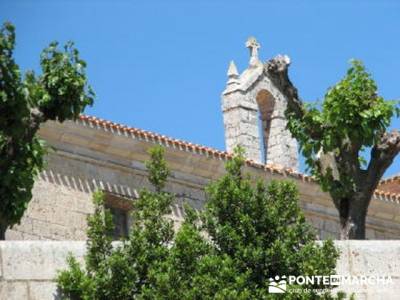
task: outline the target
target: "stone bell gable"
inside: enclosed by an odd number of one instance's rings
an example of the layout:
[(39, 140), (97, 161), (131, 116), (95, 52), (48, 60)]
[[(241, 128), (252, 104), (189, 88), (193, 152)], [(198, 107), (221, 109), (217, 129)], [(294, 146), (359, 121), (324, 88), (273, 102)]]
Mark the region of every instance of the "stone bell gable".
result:
[(245, 150), (247, 158), (256, 162), (269, 164), (296, 170), (298, 169), (298, 157), (297, 144), (286, 127), (286, 119), (284, 114), (286, 109), (287, 101), (283, 95), (273, 84), (264, 72), (264, 66), (258, 57), (258, 50), (260, 47), (255, 38), (250, 37), (246, 43), (246, 47), (250, 49), (250, 59), (248, 67), (240, 76), (233, 61), (231, 61), (227, 74), (228, 78), (226, 87), (222, 94), (222, 107), (225, 132), (225, 139), (227, 151), (231, 152), (236, 146), (241, 145)]

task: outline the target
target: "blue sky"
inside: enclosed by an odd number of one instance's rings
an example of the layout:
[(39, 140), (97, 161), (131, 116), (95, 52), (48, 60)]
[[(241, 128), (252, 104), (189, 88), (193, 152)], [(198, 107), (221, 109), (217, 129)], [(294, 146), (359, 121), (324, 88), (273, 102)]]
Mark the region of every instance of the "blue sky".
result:
[[(351, 58), (361, 59), (377, 81), (381, 95), (388, 99), (400, 99), (400, 1), (289, 1), (147, 1), (29, 1), (1, 0), (0, 5), (0, 21), (10, 20), (17, 27), (17, 44), (15, 56), (23, 70), (38, 69), (39, 53), (51, 41), (56, 40), (62, 43), (72, 39), (88, 64), (88, 76), (97, 96), (95, 105), (85, 113), (114, 121), (224, 150), (223, 122), (220, 107), (220, 95), (226, 83), (226, 73), (229, 61), (233, 58), (241, 72), (248, 65), (248, 51), (244, 46), (247, 36), (254, 35), (261, 44), (260, 55), (263, 61), (279, 53), (290, 55), (292, 60), (291, 77), (302, 98), (311, 101), (322, 99), (325, 91), (343, 76)], [(400, 172), (399, 156), (385, 176)], [(400, 121), (395, 119), (392, 128), (400, 128)]]

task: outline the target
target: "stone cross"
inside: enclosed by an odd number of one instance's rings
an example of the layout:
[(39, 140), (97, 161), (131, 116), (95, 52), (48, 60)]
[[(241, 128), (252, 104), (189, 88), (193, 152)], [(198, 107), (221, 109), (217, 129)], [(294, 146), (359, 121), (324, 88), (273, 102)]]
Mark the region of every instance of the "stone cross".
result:
[(258, 59), (258, 50), (260, 47), (260, 45), (254, 37), (249, 37), (245, 45), (248, 49), (249, 47), (251, 59), (252, 58)]

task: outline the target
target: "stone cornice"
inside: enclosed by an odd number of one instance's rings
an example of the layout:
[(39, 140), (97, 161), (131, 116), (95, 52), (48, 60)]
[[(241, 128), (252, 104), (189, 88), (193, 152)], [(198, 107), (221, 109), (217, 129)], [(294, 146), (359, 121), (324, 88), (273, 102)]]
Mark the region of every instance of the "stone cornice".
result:
[[(69, 121), (63, 123), (49, 122), (42, 127), (39, 134), (51, 145), (57, 148), (70, 147), (78, 152), (84, 153), (89, 151), (96, 155), (98, 159), (108, 160), (111, 156), (113, 160), (131, 167), (132, 161), (145, 161), (148, 157), (147, 150), (156, 143), (165, 147), (168, 161), (172, 169), (208, 179), (218, 178), (224, 171), (224, 161), (232, 158), (232, 154), (208, 147), (171, 138), (155, 133), (84, 115), (82, 115), (75, 122)], [(277, 179), (287, 178), (306, 183), (310, 186), (316, 186), (315, 180), (310, 176), (295, 171), (291, 169), (287, 169), (274, 165), (263, 165), (247, 159), (246, 164), (249, 171), (259, 175)], [(400, 204), (400, 194), (393, 193), (376, 190), (374, 196), (375, 200)], [(320, 191), (319, 195), (327, 195)]]

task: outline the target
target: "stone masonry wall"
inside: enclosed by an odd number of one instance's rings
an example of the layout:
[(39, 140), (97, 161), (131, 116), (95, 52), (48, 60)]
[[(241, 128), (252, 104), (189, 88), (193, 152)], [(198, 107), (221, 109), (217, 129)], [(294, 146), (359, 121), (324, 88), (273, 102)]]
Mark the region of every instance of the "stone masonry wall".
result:
[[(66, 256), (71, 252), (81, 263), (86, 247), (84, 242), (62, 241), (64, 242), (46, 241), (1, 241), (0, 246), (0, 299), (15, 300), (51, 300), (60, 299), (54, 279), (57, 271), (66, 268)], [(348, 293), (355, 293), (356, 299), (361, 300), (377, 300), (381, 299), (388, 300), (397, 300), (400, 293), (400, 241), (337, 241), (336, 244), (342, 252), (337, 265), (337, 274), (347, 276), (391, 276), (393, 283), (385, 286), (364, 284), (358, 285), (343, 285), (338, 288)]]
[[(36, 182), (33, 192), (33, 198), (20, 224), (7, 231), (6, 240), (84, 240), (86, 236), (86, 218), (93, 210), (91, 195), (95, 190), (100, 189), (119, 195), (137, 196), (137, 191), (144, 187), (149, 187), (145, 172), (139, 169), (125, 169), (106, 164), (98, 165), (93, 162), (84, 162), (75, 158), (60, 154), (49, 156), (48, 163), (49, 169), (42, 173), (40, 177)], [(305, 186), (301, 195), (301, 204), (307, 218), (316, 229), (318, 237), (322, 239), (339, 237), (338, 215), (330, 200), (321, 198), (315, 187), (311, 186)], [(197, 184), (181, 179), (186, 174), (173, 173), (174, 177), (168, 183), (167, 190), (177, 195), (177, 201), (173, 207), (172, 217), (177, 227), (183, 217), (183, 201), (187, 201), (197, 209), (201, 209), (205, 200), (204, 189), (208, 181), (197, 178)], [(400, 237), (400, 229), (398, 223), (380, 220), (373, 216), (369, 216), (367, 227), (367, 239), (391, 239)], [(394, 215), (399, 208), (399, 204), (373, 201), (371, 205), (381, 211), (380, 215), (386, 214), (383, 205), (390, 206), (386, 210), (393, 210)]]
[[(150, 185), (143, 170), (137, 169), (128, 170), (107, 164), (99, 164), (75, 159), (67, 155), (58, 155), (48, 156), (48, 169), (42, 173), (36, 182), (33, 191), (33, 198), (20, 224), (6, 232), (6, 240), (86, 240), (86, 220), (88, 215), (93, 212), (92, 195), (96, 190), (108, 191), (116, 195), (127, 196), (133, 199), (138, 196), (138, 190), (145, 187), (150, 188)], [(204, 200), (204, 191), (197, 186), (171, 179), (166, 189), (176, 195), (177, 200), (173, 207), (171, 217), (178, 226), (183, 217), (182, 213), (184, 200), (190, 203), (193, 207), (200, 209)]]
[[(85, 240), (86, 218), (93, 210), (91, 196), (94, 191), (99, 189), (134, 200), (141, 188), (149, 187), (143, 162), (149, 158), (147, 150), (155, 144), (149, 141), (139, 141), (109, 133), (101, 132), (97, 129), (84, 127), (80, 124), (70, 122), (62, 125), (53, 123), (42, 129), (42, 136), (49, 142), (53, 149), (47, 157), (47, 167), (35, 183), (32, 200), (20, 224), (7, 231), (6, 240)], [(183, 217), (183, 201), (188, 202), (197, 209), (201, 209), (206, 201), (204, 189), (209, 182), (224, 175), (224, 161), (222, 160), (166, 146), (166, 159), (172, 171), (172, 175), (167, 184), (167, 190), (175, 194), (177, 199), (171, 217), (178, 227)], [(268, 171), (262, 168), (246, 167), (246, 172), (267, 182), (271, 180), (293, 180), (299, 188), (300, 202), (308, 219), (315, 227), (319, 238), (324, 239), (328, 237), (337, 238), (339, 232), (338, 215), (329, 196), (321, 191), (318, 185), (308, 180), (293, 177), (284, 173)], [(367, 221), (367, 239), (400, 239), (400, 203), (375, 198), (371, 201)]]

